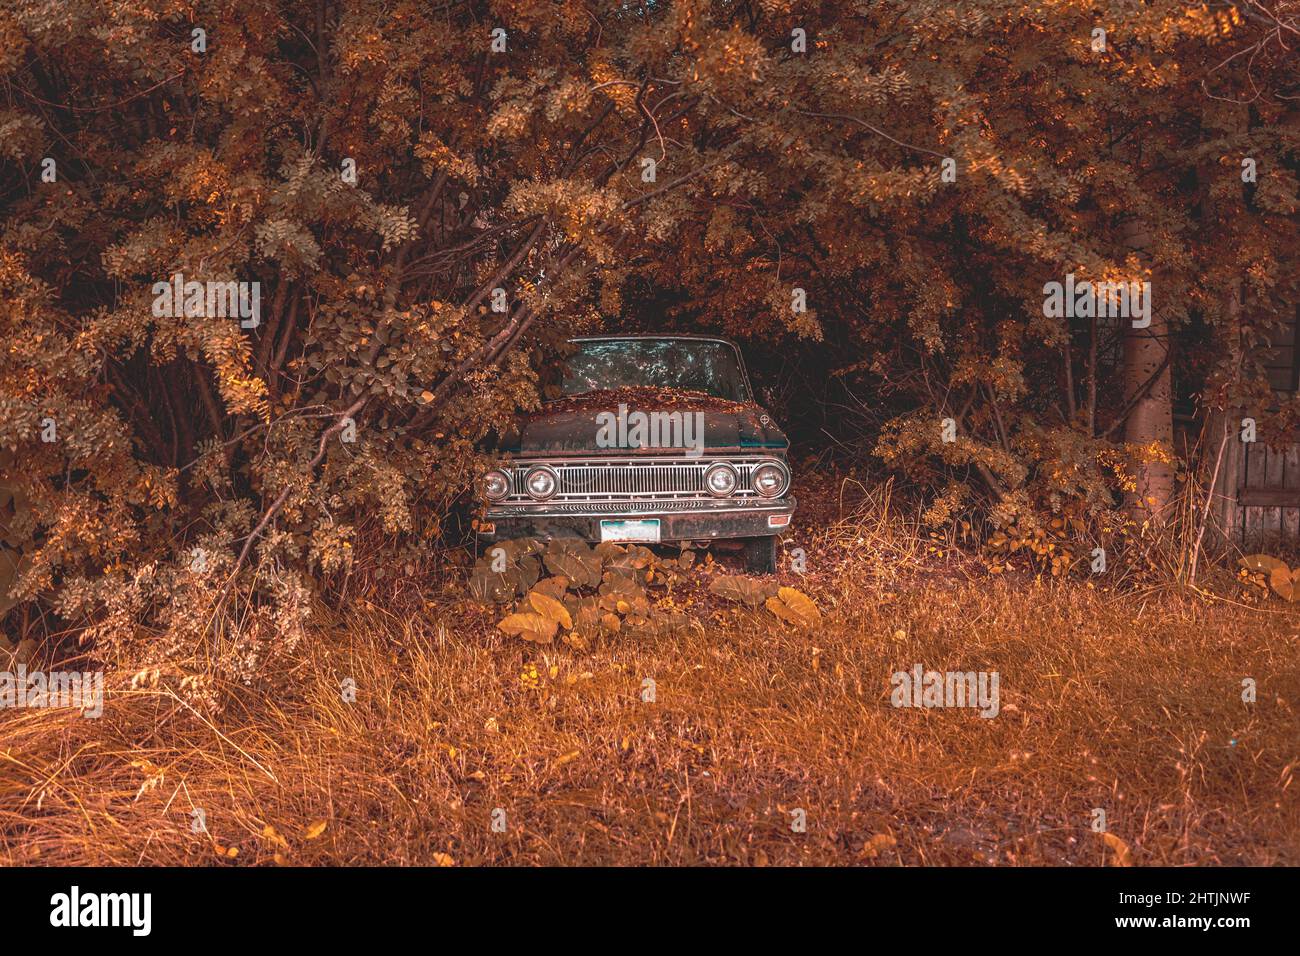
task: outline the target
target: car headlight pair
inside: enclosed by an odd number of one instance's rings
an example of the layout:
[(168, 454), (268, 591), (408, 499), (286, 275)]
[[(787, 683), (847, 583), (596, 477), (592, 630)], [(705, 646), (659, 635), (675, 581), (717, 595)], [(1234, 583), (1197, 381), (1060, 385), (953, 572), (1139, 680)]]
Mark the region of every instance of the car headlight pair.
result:
[[(525, 491), (536, 500), (543, 501), (553, 497), (558, 487), (558, 475), (552, 468), (545, 466), (534, 466), (525, 473), (523, 483)], [(511, 484), (510, 476), (504, 470), (494, 469), (485, 474), (481, 483), (481, 488), (484, 495), (489, 501), (502, 501), (510, 494)]]
[[(789, 486), (789, 471), (781, 462), (773, 460), (761, 463), (752, 470), (750, 476), (751, 487), (759, 496), (771, 498), (781, 495)], [(725, 497), (734, 494), (740, 483), (739, 471), (728, 462), (717, 462), (707, 468), (704, 474), (704, 484), (709, 493), (717, 497)]]

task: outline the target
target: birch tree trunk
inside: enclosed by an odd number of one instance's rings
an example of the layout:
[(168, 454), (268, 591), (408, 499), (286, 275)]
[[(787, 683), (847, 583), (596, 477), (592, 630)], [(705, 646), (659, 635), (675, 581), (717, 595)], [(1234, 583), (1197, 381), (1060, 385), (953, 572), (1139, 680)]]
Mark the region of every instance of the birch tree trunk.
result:
[[(1175, 474), (1172, 465), (1163, 458), (1173, 453), (1173, 428), (1171, 386), (1171, 363), (1166, 360), (1171, 343), (1165, 312), (1159, 306), (1159, 294), (1153, 282), (1149, 327), (1133, 328), (1130, 319), (1123, 350), (1123, 374), (1125, 406), (1135, 401), (1125, 424), (1125, 441), (1142, 449), (1142, 459), (1136, 466), (1136, 489), (1128, 497), (1126, 508), (1135, 518), (1161, 521), (1173, 495)], [(1150, 243), (1149, 231), (1139, 222), (1131, 219), (1122, 229), (1126, 246), (1143, 256)]]

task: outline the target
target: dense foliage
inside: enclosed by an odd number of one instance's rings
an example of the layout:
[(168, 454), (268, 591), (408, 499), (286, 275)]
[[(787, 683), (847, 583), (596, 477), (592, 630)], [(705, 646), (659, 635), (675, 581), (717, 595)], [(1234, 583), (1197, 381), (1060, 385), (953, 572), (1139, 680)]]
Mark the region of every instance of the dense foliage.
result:
[[(179, 648), (216, 628), (247, 674), (292, 640), (316, 592), (360, 561), (400, 565), (426, 548), (482, 462), (481, 443), (536, 400), (536, 371), (567, 334), (633, 322), (718, 329), (773, 349), (831, 350), (846, 389), (898, 412), (880, 434), (876, 455), (934, 490), (936, 521), (982, 498), (997, 520), (1128, 503), (1158, 514), (1175, 489), (1172, 407), (1178, 394), (1224, 409), (1274, 405), (1252, 354), (1296, 301), (1299, 13), (1293, 3), (1029, 3), (1018, 0), (555, 2), (12, 0), (0, 12), (0, 588), (0, 612), (19, 630), (73, 628), (110, 649), (146, 627)], [(1043, 313), (1043, 285), (1066, 277), (1152, 282), (1152, 325), (1143, 331)], [(156, 283), (259, 282), (258, 322), (158, 307)]]

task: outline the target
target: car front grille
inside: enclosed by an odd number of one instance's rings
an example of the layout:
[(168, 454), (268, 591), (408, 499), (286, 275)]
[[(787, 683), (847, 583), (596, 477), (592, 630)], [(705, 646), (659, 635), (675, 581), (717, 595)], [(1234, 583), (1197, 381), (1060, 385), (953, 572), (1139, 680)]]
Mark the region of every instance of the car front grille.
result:
[[(510, 464), (511, 493), (504, 503), (533, 502), (523, 485), (527, 470), (537, 464), (544, 464), (555, 470), (559, 477), (557, 493), (549, 500), (556, 503), (568, 501), (671, 500), (715, 499), (704, 487), (704, 472), (719, 459), (702, 459), (687, 461), (603, 461), (597, 462), (517, 461)], [(756, 497), (750, 483), (750, 474), (757, 463), (725, 459), (739, 471), (740, 481), (732, 499)]]

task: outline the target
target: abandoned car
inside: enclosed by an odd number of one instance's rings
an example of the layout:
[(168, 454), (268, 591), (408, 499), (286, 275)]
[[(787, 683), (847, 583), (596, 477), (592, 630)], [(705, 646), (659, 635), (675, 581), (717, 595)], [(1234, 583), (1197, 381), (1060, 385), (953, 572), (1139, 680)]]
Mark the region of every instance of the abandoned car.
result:
[(725, 339), (677, 334), (580, 337), (570, 341), (572, 353), (551, 375), (551, 399), (503, 440), (499, 465), (485, 474), (478, 485), (485, 506), (478, 531), (488, 540), (575, 537), (588, 541), (706, 546), (716, 542), (741, 542), (749, 572), (770, 573), (776, 569), (777, 536), (788, 527), (797, 502), (789, 495), (791, 475), (787, 460), (788, 439), (755, 401), (739, 348)]

